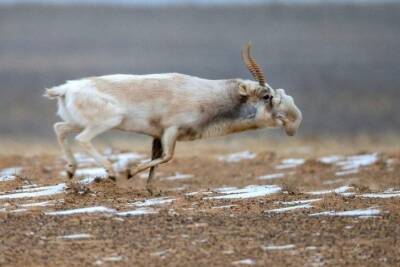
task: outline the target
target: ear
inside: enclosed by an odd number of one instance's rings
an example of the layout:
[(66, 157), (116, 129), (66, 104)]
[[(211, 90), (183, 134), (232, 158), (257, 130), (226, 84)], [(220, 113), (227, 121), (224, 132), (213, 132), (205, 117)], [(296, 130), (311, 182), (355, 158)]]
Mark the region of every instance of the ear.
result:
[(241, 83), (239, 86), (239, 95), (243, 96), (246, 97), (244, 96), (249, 96), (249, 89), (246, 84)]

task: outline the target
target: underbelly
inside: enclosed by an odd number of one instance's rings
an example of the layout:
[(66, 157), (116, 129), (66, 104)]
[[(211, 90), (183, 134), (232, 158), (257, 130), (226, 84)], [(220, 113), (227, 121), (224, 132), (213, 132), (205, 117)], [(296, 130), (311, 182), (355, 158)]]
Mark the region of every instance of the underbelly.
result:
[(140, 120), (132, 118), (124, 118), (120, 124), (120, 125), (115, 128), (122, 131), (131, 132), (133, 132), (159, 138), (162, 134), (162, 129), (161, 127), (157, 125), (153, 125), (145, 120)]
[(198, 130), (193, 128), (181, 128), (177, 140), (180, 141), (191, 141), (199, 139), (203, 138), (202, 137), (201, 131)]

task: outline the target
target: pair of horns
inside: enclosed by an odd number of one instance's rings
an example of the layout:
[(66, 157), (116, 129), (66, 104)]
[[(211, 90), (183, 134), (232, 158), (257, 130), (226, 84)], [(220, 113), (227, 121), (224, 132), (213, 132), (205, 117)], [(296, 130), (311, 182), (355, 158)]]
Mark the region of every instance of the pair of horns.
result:
[(248, 43), (244, 45), (241, 51), (241, 56), (244, 63), (254, 78), (254, 79), (258, 81), (260, 85), (264, 87), (265, 85), (265, 77), (261, 68), (257, 63), (253, 57), (251, 55), (251, 42), (249, 41)]

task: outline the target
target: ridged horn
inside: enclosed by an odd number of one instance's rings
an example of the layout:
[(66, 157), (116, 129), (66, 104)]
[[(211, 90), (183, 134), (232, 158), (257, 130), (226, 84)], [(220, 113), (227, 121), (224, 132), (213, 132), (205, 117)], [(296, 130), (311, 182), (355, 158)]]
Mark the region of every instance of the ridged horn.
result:
[(257, 63), (255, 59), (251, 56), (251, 42), (249, 41), (248, 43), (244, 45), (241, 51), (241, 56), (244, 63), (254, 78), (254, 79), (258, 81), (261, 86), (265, 86), (265, 77), (261, 68)]

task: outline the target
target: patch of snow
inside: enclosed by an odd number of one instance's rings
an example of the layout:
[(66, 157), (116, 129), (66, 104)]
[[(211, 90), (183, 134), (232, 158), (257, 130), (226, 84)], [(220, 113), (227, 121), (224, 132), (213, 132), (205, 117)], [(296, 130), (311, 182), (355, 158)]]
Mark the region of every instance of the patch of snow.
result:
[(316, 202), (322, 200), (322, 198), (316, 198), (318, 199), (314, 199), (298, 200), (286, 202), (279, 202), (282, 204), (287, 205), (291, 205), (306, 204)]
[(109, 159), (116, 162), (113, 165), (113, 169), (118, 172), (123, 171), (130, 167), (133, 163), (137, 162), (145, 157), (146, 156), (138, 153), (131, 152), (129, 153), (124, 153), (113, 155), (110, 156)]
[[(329, 190), (314, 191), (310, 192), (306, 192), (306, 194), (315, 195), (329, 194), (331, 193), (344, 194), (349, 190), (354, 188), (353, 187), (346, 185), (347, 186), (342, 186), (338, 188)], [(347, 195), (349, 195), (350, 194), (345, 194)], [(351, 194), (353, 194), (352, 192)]]
[(97, 213), (114, 213), (117, 211), (116, 210), (102, 206), (97, 206), (93, 207), (90, 207), (74, 209), (57, 211), (49, 212), (44, 213), (47, 215), (59, 216), (68, 215), (80, 214)]
[(20, 206), (25, 207), (41, 207), (46, 206), (53, 205), (56, 203), (53, 201), (43, 201), (45, 202), (32, 203), (28, 203), (20, 205)]
[(203, 199), (242, 199), (258, 197), (276, 193), (281, 191), (281, 187), (274, 185), (250, 185), (241, 189), (236, 189), (236, 188), (228, 190), (226, 189), (222, 189), (224, 190), (219, 189), (215, 190), (225, 195), (207, 197)]
[(256, 157), (256, 153), (255, 153), (248, 151), (241, 151), (243, 152), (232, 153), (227, 155), (219, 156), (217, 158), (218, 160), (228, 162), (238, 162), (244, 160), (248, 160), (253, 159)]
[[(8, 199), (27, 198), (49, 196), (63, 193), (65, 188), (65, 183), (60, 183), (62, 184), (58, 184), (49, 186), (45, 186), (41, 187), (24, 189), (24, 190), (28, 190), (28, 191), (29, 192), (13, 192), (12, 190), (11, 194), (6, 194), (2, 193), (0, 196), (0, 200), (3, 199)], [(35, 190), (33, 191), (29, 191), (29, 190)]]
[(199, 194), (204, 194), (206, 195), (213, 194), (213, 192), (207, 191), (197, 191), (195, 192), (185, 193), (186, 196), (191, 196)]
[(193, 178), (194, 176), (190, 174), (182, 174), (177, 172), (174, 176), (165, 177), (160, 179), (161, 180), (166, 180), (170, 181), (175, 180), (181, 180)]
[(116, 213), (116, 215), (121, 216), (136, 216), (149, 214), (153, 214), (157, 213), (157, 211), (153, 209), (149, 208), (141, 208), (134, 210), (130, 211), (120, 212)]
[(329, 211), (311, 214), (309, 215), (312, 216), (343, 216), (356, 217), (375, 216), (380, 214), (380, 210), (375, 208), (368, 208), (366, 209), (360, 209), (345, 211)]
[(22, 186), (21, 188), (23, 189), (18, 189), (8, 192), (1, 192), (0, 194), (15, 193), (20, 193), (31, 192), (35, 192), (43, 190), (43, 187), (37, 187), (37, 185), (36, 185), (32, 187), (28, 187)]
[(223, 187), (221, 187), (214, 190), (215, 191), (221, 193), (223, 193), (228, 192), (233, 190), (237, 190), (237, 187), (225, 186)]
[(320, 158), (319, 161), (325, 163), (330, 164), (334, 164), (340, 167), (341, 170), (335, 173), (337, 177), (338, 176), (344, 176), (346, 175), (358, 173), (360, 167), (367, 166), (374, 164), (378, 159), (378, 154), (376, 153), (372, 153), (374, 154), (368, 154), (348, 156), (346, 157), (334, 155)]
[(358, 167), (357, 169), (353, 169), (342, 171), (335, 172), (335, 175), (338, 176), (344, 176), (352, 174), (355, 174), (359, 172), (359, 171)]
[(193, 196), (201, 193), (202, 192), (194, 191), (196, 192), (185, 193), (186, 196)]
[(83, 179), (78, 181), (79, 184), (84, 185), (88, 185), (92, 183), (97, 179), (101, 180), (105, 180), (107, 178), (105, 177), (101, 177), (95, 176), (89, 177), (91, 176), (87, 177)]
[(319, 159), (321, 162), (334, 164), (340, 167), (341, 171), (336, 172), (337, 177), (338, 176), (342, 176), (352, 174), (354, 174), (358, 172), (360, 167), (367, 166), (374, 164), (378, 159), (378, 154), (376, 153), (372, 153), (374, 154), (368, 154), (349, 156), (348, 157), (334, 156), (324, 157)]
[(374, 164), (378, 159), (377, 154), (378, 153), (373, 153), (375, 154), (368, 154), (351, 156), (347, 157), (345, 161), (340, 162), (336, 165), (342, 166), (342, 170), (346, 170), (357, 169), (362, 166), (366, 166)]
[(0, 170), (0, 182), (10, 181), (15, 180), (20, 173), (21, 173), (22, 169), (22, 167), (10, 167)]
[(387, 198), (400, 197), (400, 191), (386, 191), (382, 193), (371, 193), (361, 194), (361, 197), (370, 198)]
[(298, 209), (308, 209), (313, 207), (309, 204), (299, 204), (301, 205), (296, 205), (288, 207), (283, 208), (279, 208), (265, 211), (268, 212), (281, 213)]
[(74, 156), (79, 166), (85, 165), (92, 165), (96, 163), (95, 159), (85, 154), (81, 153), (75, 153)]
[(110, 262), (115, 262), (120, 261), (124, 258), (121, 256), (109, 256), (111, 257), (106, 257), (102, 258), (103, 261)]
[[(87, 185), (91, 183), (97, 179), (95, 178), (104, 179), (108, 176), (106, 171), (104, 168), (98, 167), (91, 167), (89, 168), (81, 168), (76, 170), (75, 175), (75, 176), (80, 178), (85, 177), (84, 179), (79, 180), (79, 183), (85, 185)], [(66, 172), (62, 172), (62, 176), (66, 176)]]
[(101, 265), (105, 262), (117, 262), (122, 260), (124, 258), (121, 256), (112, 256), (108, 257), (104, 257), (100, 259), (95, 261), (94, 264), (95, 265)]
[(319, 158), (319, 161), (326, 164), (332, 164), (337, 162), (343, 159), (344, 157), (340, 155), (330, 155), (332, 156), (327, 156)]
[(252, 259), (245, 259), (241, 260), (232, 262), (233, 265), (254, 265), (256, 262)]
[(107, 177), (107, 173), (105, 169), (103, 168), (98, 167), (94, 167), (92, 168), (87, 168), (77, 169), (75, 173), (75, 176), (78, 177)]
[(305, 160), (304, 159), (296, 158), (289, 158), (291, 159), (286, 159), (282, 160), (280, 164), (275, 167), (277, 169), (283, 169), (294, 168), (299, 166), (303, 164), (304, 164)]
[(389, 188), (385, 190), (384, 193), (395, 193), (400, 192), (400, 189), (399, 191), (395, 191), (395, 189), (393, 188)]
[(56, 238), (61, 239), (71, 240), (82, 239), (87, 239), (92, 237), (92, 235), (88, 234), (73, 234), (69, 235), (59, 236)]
[(0, 182), (11, 181), (16, 179), (17, 177), (14, 175), (2, 175), (4, 176), (0, 176)]
[(285, 174), (283, 173), (276, 173), (272, 174), (269, 174), (261, 176), (258, 176), (257, 179), (267, 180), (281, 178), (285, 177)]
[(373, 164), (378, 160), (377, 153), (372, 153), (374, 154), (367, 154), (348, 156), (346, 157), (334, 155), (320, 158), (319, 161), (323, 162), (324, 163), (331, 164), (335, 163), (336, 165), (341, 166), (342, 171), (343, 170), (352, 170), (357, 169), (362, 166), (367, 166)]
[(291, 249), (295, 248), (295, 245), (291, 244), (287, 244), (289, 245), (276, 245), (262, 246), (262, 249), (265, 250), (284, 250)]
[[(114, 162), (113, 165), (114, 170), (118, 172), (119, 171), (123, 171), (133, 163), (137, 162), (143, 159), (146, 156), (141, 154), (133, 152), (124, 153), (116, 154), (111, 154), (111, 151), (105, 151), (105, 153), (104, 153), (110, 161)], [(80, 166), (91, 166), (96, 165), (96, 161), (91, 157), (85, 154), (79, 153), (75, 153), (74, 156)]]
[(10, 167), (0, 170), (0, 176), (12, 176), (19, 175), (21, 173), (22, 169), (22, 167)]
[(161, 198), (146, 199), (142, 201), (138, 201), (131, 204), (130, 205), (141, 207), (151, 206), (158, 205), (169, 204), (176, 200), (171, 198), (165, 197), (159, 197)]
[(153, 256), (157, 256), (160, 257), (165, 255), (169, 252), (169, 248), (168, 250), (158, 251), (150, 254)]

